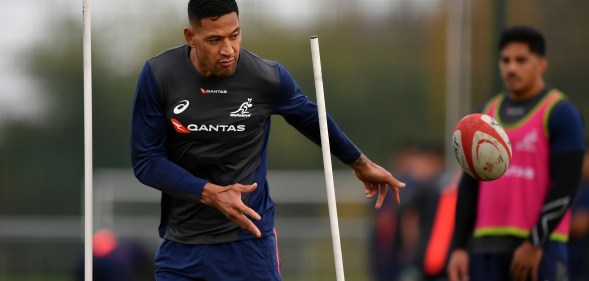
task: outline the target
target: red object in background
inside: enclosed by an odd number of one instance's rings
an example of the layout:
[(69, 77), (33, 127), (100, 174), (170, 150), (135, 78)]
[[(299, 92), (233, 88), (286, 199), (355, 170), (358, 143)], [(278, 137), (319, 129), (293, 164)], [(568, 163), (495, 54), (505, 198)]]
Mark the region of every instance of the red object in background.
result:
[(426, 250), (423, 267), (425, 272), (429, 275), (435, 275), (439, 274), (445, 270), (446, 260), (447, 259), (453, 232), (455, 217), (457, 194), (457, 186), (450, 186), (443, 191), (440, 196), (431, 235), (430, 236)]
[(115, 234), (111, 231), (107, 229), (103, 229), (96, 232), (93, 236), (93, 255), (96, 257), (104, 257), (110, 254), (113, 250), (117, 248), (118, 244), (118, 240)]

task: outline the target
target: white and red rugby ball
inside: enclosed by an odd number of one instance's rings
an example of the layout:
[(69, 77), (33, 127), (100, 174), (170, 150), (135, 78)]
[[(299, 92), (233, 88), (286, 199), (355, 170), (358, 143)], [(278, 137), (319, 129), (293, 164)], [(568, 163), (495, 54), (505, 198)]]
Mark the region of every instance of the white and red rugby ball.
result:
[(510, 142), (508, 137), (501, 125), (493, 118), (485, 114), (475, 113), (463, 117), (456, 125), (453, 135), (453, 144), (455, 156), (464, 171), (476, 179), (483, 181), (489, 181), (494, 180), (502, 176), (507, 170), (510, 164), (512, 156), (512, 151)]

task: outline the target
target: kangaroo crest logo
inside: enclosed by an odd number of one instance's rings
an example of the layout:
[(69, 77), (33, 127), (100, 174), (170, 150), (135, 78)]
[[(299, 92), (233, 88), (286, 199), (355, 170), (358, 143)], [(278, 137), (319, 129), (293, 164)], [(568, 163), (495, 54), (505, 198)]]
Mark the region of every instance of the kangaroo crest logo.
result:
[(253, 106), (252, 102), (252, 98), (248, 98), (248, 101), (241, 104), (238, 109), (230, 113), (230, 116), (233, 117), (250, 117), (251, 115), (251, 113), (247, 110)]

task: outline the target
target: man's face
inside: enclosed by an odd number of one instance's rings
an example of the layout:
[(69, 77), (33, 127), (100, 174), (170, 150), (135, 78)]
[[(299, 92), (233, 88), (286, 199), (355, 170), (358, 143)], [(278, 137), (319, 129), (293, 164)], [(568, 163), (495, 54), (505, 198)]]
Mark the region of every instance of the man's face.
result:
[(499, 65), (500, 71), (505, 88), (511, 93), (515, 95), (536, 94), (529, 91), (536, 91), (538, 87), (543, 87), (542, 77), (547, 65), (546, 59), (543, 57), (531, 52), (528, 45), (525, 43), (517, 42), (507, 43), (501, 51)]
[(218, 18), (204, 18), (196, 23), (191, 23), (191, 27), (184, 30), (187, 43), (192, 47), (190, 57), (198, 72), (207, 77), (225, 77), (233, 75), (236, 69), (238, 60), (241, 42), (241, 34), (239, 18), (237, 14), (233, 12), (222, 16)]

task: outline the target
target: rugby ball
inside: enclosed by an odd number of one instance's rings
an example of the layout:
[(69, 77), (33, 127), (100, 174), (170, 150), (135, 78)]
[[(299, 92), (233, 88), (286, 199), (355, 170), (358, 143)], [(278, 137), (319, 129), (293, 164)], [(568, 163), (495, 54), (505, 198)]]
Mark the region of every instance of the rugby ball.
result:
[(453, 147), (456, 159), (464, 171), (477, 180), (486, 181), (494, 180), (502, 176), (508, 170), (512, 156), (512, 151), (510, 142), (508, 137), (504, 130), (498, 122), (490, 116), (483, 114), (475, 113), (463, 117), (457, 124), (453, 133)]

